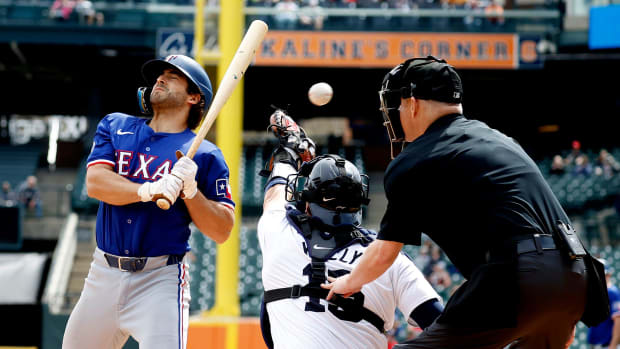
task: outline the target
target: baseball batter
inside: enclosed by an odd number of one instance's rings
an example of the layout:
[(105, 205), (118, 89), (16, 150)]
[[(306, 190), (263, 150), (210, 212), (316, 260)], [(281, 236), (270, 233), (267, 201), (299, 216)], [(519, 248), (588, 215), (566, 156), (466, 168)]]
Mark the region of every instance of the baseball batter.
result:
[[(196, 127), (204, 109), (211, 102), (212, 90), (208, 76), (201, 66), (189, 57), (176, 55), (162, 60), (151, 60), (142, 67), (143, 75), (152, 88), (141, 88), (139, 92), (141, 106), (145, 111), (152, 110), (153, 119), (145, 119), (118, 113), (109, 114), (99, 123), (88, 163), (86, 182), (89, 196), (101, 200), (97, 217), (96, 232), (97, 249), (80, 298), (69, 319), (64, 335), (63, 348), (71, 349), (98, 348), (121, 348), (131, 334), (142, 348), (186, 348), (188, 324), (189, 289), (188, 268), (183, 257), (189, 249), (189, 224), (193, 221), (200, 231), (220, 244), (227, 240), (234, 223), (234, 207), (228, 182), (229, 172), (220, 150), (210, 142), (203, 141), (193, 160), (185, 156), (177, 160), (175, 150), (187, 151), (194, 137), (190, 129)], [(160, 210), (153, 201), (163, 197), (174, 203), (167, 211)]]
[[(379, 278), (348, 299), (341, 298), (330, 303), (324, 299), (328, 293), (319, 286), (330, 277), (348, 274), (357, 263), (376, 234), (361, 227), (361, 205), (368, 203), (368, 187), (353, 164), (335, 155), (325, 155), (304, 163), (298, 171), (301, 161), (312, 159), (313, 144), (291, 118), (278, 110), (270, 119), (280, 139), (280, 144), (275, 150), (269, 165), (270, 174), (264, 201), (264, 212), (258, 224), (258, 237), (263, 256), (262, 280), (265, 288), (263, 313), (261, 319), (266, 344), (271, 348), (387, 348), (387, 338), (384, 332), (392, 328), (396, 308), (423, 327), (430, 325), (443, 309), (437, 294), (410, 260), (401, 254), (394, 265)], [(285, 201), (285, 187), (296, 188), (295, 176), (308, 177), (303, 191), (290, 193), (307, 204), (303, 213)]]

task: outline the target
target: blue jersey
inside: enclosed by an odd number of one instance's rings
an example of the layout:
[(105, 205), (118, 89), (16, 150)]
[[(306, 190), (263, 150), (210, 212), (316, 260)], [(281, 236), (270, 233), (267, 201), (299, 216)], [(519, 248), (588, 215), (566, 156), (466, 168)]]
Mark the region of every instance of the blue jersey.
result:
[[(158, 133), (146, 124), (148, 120), (119, 113), (112, 113), (100, 121), (94, 139), (93, 147), (89, 156), (87, 166), (98, 164), (107, 164), (113, 166), (116, 173), (136, 183), (150, 182), (156, 181), (169, 172), (176, 161), (175, 151), (180, 150), (186, 153), (196, 135), (189, 128), (180, 133)], [(190, 233), (189, 225), (192, 219), (183, 200), (179, 199), (167, 211), (159, 209), (154, 202), (141, 202), (120, 206), (113, 205), (101, 202), (98, 211), (96, 229), (97, 246), (104, 251), (116, 255), (141, 257), (174, 254), (182, 254), (189, 250), (188, 240)], [(229, 182), (229, 171), (221, 152), (214, 144), (204, 140), (193, 158), (198, 166), (197, 179), (198, 188), (207, 199), (215, 201), (234, 209)]]
[[(588, 330), (587, 343), (595, 345), (608, 345), (611, 341), (614, 323), (612, 318), (610, 317), (598, 325), (592, 327)], [(608, 293), (610, 304), (611, 310), (611, 314), (618, 312), (620, 303), (620, 290), (615, 286), (612, 285), (608, 287)]]

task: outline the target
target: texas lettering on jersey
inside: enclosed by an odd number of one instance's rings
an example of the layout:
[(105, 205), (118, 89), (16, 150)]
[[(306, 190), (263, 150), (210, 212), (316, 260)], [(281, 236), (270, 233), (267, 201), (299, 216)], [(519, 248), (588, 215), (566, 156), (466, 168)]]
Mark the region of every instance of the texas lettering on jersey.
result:
[[(157, 181), (170, 172), (176, 162), (175, 150), (187, 151), (196, 135), (189, 129), (179, 133), (158, 133), (148, 126), (146, 119), (142, 119), (119, 113), (113, 113), (105, 117), (99, 124), (94, 139), (94, 144), (87, 162), (87, 167), (97, 164), (105, 164), (113, 167), (116, 173), (136, 183)], [(221, 151), (213, 144), (204, 139), (193, 159), (199, 169), (197, 176), (198, 188), (208, 199), (216, 201), (234, 209), (229, 180), (229, 172)]]
[(141, 178), (146, 180), (155, 181), (169, 173), (172, 167), (172, 162), (169, 158), (162, 161), (155, 161), (160, 157), (153, 155), (136, 153), (134, 157), (134, 151), (122, 150), (116, 150), (116, 160), (115, 169), (118, 174), (125, 177), (136, 178)]

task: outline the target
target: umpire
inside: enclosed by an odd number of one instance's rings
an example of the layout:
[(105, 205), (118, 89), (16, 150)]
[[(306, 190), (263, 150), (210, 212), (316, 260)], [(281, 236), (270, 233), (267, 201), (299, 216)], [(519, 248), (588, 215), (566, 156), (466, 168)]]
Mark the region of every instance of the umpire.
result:
[[(584, 313), (588, 291), (586, 266), (590, 257), (572, 232), (568, 218), (533, 161), (514, 140), (478, 121), (466, 119), (462, 114), (462, 87), (460, 78), (452, 66), (431, 56), (407, 60), (393, 69), (385, 76), (380, 93), (381, 108), (391, 143), (403, 143), (402, 151), (390, 164), (386, 171), (384, 184), (388, 203), (377, 240), (370, 245), (359, 264), (349, 275), (334, 280), (324, 288), (331, 288), (330, 296), (334, 293), (348, 295), (383, 273), (392, 262), (404, 244), (420, 245), (422, 231), (439, 245), (467, 280), (448, 301), (444, 313), (418, 337), (394, 348), (503, 348), (512, 343), (511, 348), (565, 348), (572, 339), (574, 328)], [(568, 243), (564, 249), (558, 226), (566, 223), (565, 234), (576, 242), (570, 256)]]

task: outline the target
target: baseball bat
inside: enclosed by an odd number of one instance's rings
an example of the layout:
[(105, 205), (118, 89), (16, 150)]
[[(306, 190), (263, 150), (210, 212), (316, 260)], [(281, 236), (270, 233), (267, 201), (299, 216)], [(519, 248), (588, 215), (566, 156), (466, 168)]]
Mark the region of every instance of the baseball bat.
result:
[[(224, 75), (220, 82), (218, 89), (208, 110), (200, 128), (191, 145), (186, 155), (192, 159), (216, 118), (243, 76), (261, 42), (267, 33), (268, 27), (265, 22), (258, 20), (254, 20), (249, 27), (239, 46)], [(156, 200), (157, 206), (164, 210), (168, 210), (172, 203), (165, 198), (161, 197)], [(182, 152), (177, 151), (177, 156), (183, 156)]]

